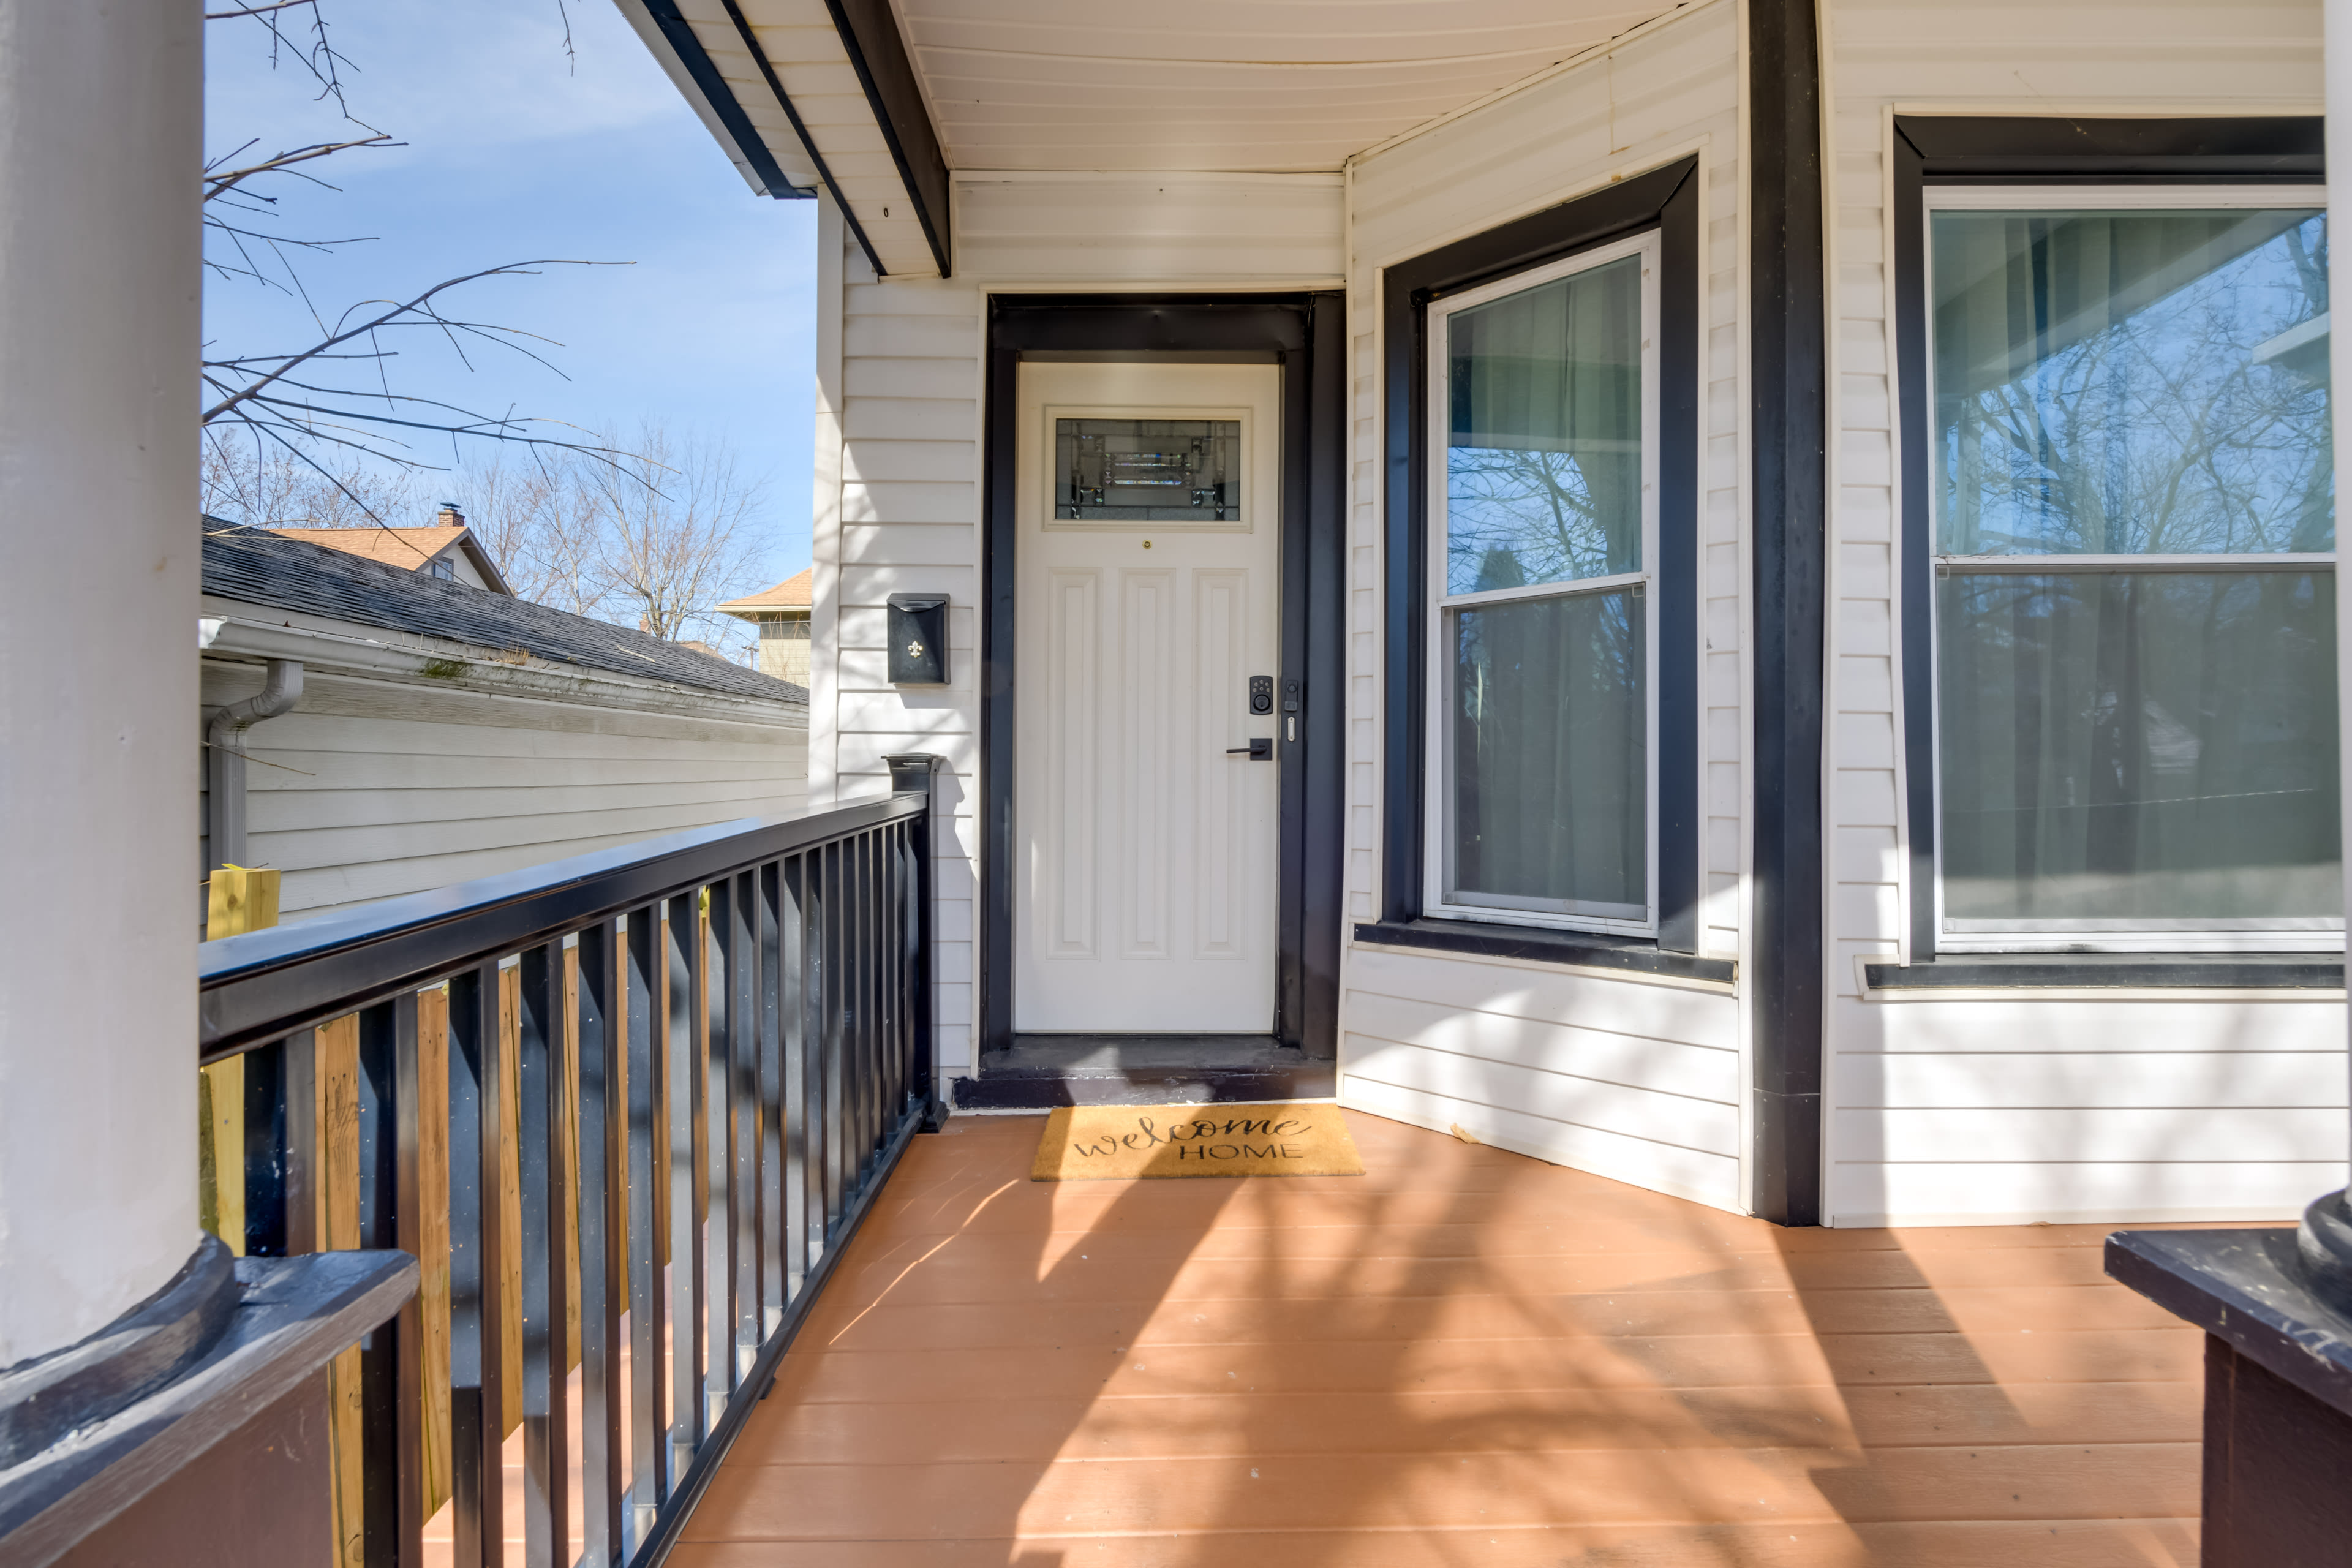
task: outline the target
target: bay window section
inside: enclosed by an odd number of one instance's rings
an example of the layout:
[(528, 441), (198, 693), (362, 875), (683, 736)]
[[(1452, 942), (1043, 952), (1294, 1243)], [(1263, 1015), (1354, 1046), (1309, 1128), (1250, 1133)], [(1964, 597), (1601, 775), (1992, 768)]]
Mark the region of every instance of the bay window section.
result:
[(1431, 449), (1430, 579), (1442, 586), (1430, 608), (1430, 786), (1426, 913), (1633, 932), (1655, 931), (1654, 619), (1648, 602), (1655, 560), (1657, 242), (1654, 234), (1598, 249), (1430, 305)]
[(2324, 944), (2342, 925), (2324, 194), (2273, 187), (2217, 187), (2100, 193), (2079, 188), (1949, 188), (1927, 194), (1932, 400), (1939, 945), (1956, 951), (2063, 946), (2216, 948)]

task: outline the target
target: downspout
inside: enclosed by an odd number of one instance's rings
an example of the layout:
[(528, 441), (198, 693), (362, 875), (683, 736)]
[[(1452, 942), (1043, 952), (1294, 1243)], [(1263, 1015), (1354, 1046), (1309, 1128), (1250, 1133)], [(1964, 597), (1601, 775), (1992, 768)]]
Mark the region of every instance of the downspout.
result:
[(302, 692), (303, 665), (295, 659), (268, 659), (265, 684), (257, 694), (218, 710), (206, 727), (209, 868), (247, 864), (247, 756), (244, 733), (255, 723), (284, 714), (295, 706)]

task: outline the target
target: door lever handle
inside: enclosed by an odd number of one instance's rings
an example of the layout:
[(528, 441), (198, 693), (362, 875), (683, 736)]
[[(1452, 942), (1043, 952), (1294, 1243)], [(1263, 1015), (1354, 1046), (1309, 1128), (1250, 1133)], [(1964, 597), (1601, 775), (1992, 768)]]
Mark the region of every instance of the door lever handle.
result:
[(1265, 760), (1269, 761), (1273, 759), (1273, 742), (1271, 738), (1253, 738), (1244, 748), (1228, 748), (1225, 753), (1229, 755), (1244, 755), (1250, 760)]

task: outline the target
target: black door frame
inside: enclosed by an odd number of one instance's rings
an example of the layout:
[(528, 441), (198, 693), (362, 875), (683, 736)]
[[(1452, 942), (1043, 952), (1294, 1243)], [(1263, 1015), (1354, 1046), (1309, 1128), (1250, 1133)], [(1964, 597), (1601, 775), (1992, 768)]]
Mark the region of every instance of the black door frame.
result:
[(1345, 853), (1345, 304), (1339, 292), (1264, 295), (997, 295), (989, 299), (982, 494), (980, 653), (980, 962), (977, 977), (981, 1062), (1013, 1046), (1012, 942), (1017, 815), (1015, 437), (1018, 366), (1025, 359), (1150, 359), (1279, 364), (1283, 437), (1278, 699), (1300, 700), (1297, 742), (1277, 724), (1279, 784), (1276, 1043), (1313, 1058), (1335, 1060)]

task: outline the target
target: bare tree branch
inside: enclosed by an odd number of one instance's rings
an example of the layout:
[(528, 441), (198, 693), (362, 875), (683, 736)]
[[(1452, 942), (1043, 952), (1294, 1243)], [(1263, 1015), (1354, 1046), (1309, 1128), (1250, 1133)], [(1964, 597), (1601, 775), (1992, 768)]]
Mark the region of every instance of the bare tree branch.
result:
[[(361, 324), (339, 332), (304, 351), (282, 358), (276, 368), (205, 410), (200, 422), (210, 425), (302, 364), (319, 358), (344, 343), (366, 337), (413, 314), (418, 318), (414, 323), (459, 327), (488, 336), (492, 332), (515, 331), (450, 321), (424, 308), (437, 296), (465, 283), (496, 276), (537, 276), (532, 268), (552, 265), (615, 265), (577, 260), (534, 260), (486, 268), (440, 282), (407, 301), (397, 303)], [(208, 362), (233, 366), (253, 362)], [(516, 336), (536, 335), (515, 331)]]
[(204, 14), (203, 19), (206, 21), (226, 20), (260, 16), (269, 13), (313, 4), (315, 0), (277, 0), (274, 4), (248, 6), (224, 12)]
[[(406, 144), (392, 141), (389, 133), (378, 132), (366, 137), (334, 142), (319, 143), (279, 153), (268, 159), (221, 174), (213, 174), (208, 166), (204, 177), (205, 187), (203, 199), (207, 202), (234, 191), (243, 181), (261, 174), (287, 171), (300, 163), (360, 147), (394, 147)], [(311, 0), (296, 0), (308, 5)]]

